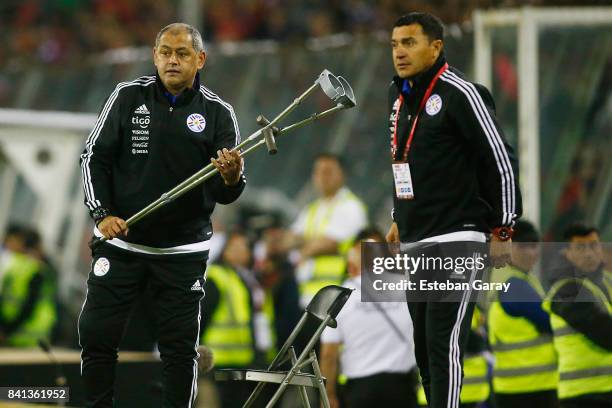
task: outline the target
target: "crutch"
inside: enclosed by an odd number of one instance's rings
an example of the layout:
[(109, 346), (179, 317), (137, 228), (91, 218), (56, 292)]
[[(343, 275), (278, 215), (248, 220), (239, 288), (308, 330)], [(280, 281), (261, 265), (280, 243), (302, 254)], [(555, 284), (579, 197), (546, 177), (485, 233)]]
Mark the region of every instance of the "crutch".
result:
[[(253, 151), (263, 144), (267, 147), (268, 153), (272, 155), (278, 152), (275, 138), (338, 111), (356, 106), (353, 90), (347, 81), (341, 76), (337, 76), (325, 69), (310, 87), (271, 121), (260, 115), (256, 118), (257, 124), (263, 126), (231, 150), (243, 150), (240, 155), (244, 156)], [(216, 174), (219, 170), (211, 163), (206, 166), (170, 190), (164, 193), (157, 199), (129, 218), (125, 223), (129, 227), (202, 183)], [(277, 124), (293, 111), (298, 105), (314, 92), (319, 87), (335, 104), (335, 106), (320, 113), (315, 113), (308, 117), (285, 127), (278, 127)], [(92, 250), (107, 240), (104, 237), (95, 237), (90, 244)]]

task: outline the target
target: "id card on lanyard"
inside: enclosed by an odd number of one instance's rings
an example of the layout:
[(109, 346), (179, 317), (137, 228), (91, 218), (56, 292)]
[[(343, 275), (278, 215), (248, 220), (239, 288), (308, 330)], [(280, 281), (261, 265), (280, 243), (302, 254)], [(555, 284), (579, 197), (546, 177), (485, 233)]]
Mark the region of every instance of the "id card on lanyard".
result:
[(400, 199), (413, 199), (414, 195), (412, 182), (409, 165), (408, 163), (392, 163), (394, 181), (396, 196)]
[(434, 87), (441, 74), (449, 67), (446, 62), (436, 74), (429, 85), (421, 101), (409, 134), (401, 161), (397, 162), (395, 160), (396, 153), (398, 149), (398, 139), (397, 134), (398, 126), (398, 122), (403, 102), (403, 96), (400, 92), (399, 100), (400, 100), (397, 110), (393, 138), (391, 144), (391, 155), (394, 162), (392, 165), (394, 180), (395, 192), (398, 199), (414, 199), (414, 190), (409, 165), (407, 161), (408, 152), (409, 152), (420, 115), (429, 97), (430, 97)]

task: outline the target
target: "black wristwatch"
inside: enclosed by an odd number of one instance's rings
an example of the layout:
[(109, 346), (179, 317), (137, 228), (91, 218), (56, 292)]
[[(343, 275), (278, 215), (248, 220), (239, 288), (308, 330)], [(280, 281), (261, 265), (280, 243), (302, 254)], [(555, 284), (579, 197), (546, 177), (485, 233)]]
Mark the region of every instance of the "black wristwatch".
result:
[(98, 207), (91, 212), (92, 216), (96, 225), (97, 226), (99, 222), (111, 214), (109, 209), (102, 207)]

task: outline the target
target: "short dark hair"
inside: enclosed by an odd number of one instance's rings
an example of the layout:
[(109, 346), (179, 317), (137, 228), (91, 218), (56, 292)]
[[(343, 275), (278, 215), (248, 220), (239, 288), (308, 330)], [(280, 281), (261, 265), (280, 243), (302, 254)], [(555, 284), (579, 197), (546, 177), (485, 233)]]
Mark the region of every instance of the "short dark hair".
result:
[(24, 244), (27, 249), (38, 249), (41, 243), (41, 238), (40, 234), (36, 229), (32, 228), (26, 228), (23, 234)]
[(570, 242), (572, 238), (577, 237), (583, 237), (587, 236), (592, 233), (595, 232), (599, 234), (599, 230), (595, 227), (582, 222), (577, 222), (570, 225), (564, 230), (563, 234), (563, 238), (565, 242)]
[(23, 225), (19, 224), (9, 224), (6, 229), (5, 234), (5, 236), (14, 235), (18, 235), (22, 237), (26, 231), (26, 229)]
[(516, 221), (515, 226), (514, 224), (513, 242), (538, 242), (540, 239), (538, 231), (532, 223), (523, 219)]
[(329, 152), (324, 152), (316, 155), (314, 162), (318, 161), (320, 159), (324, 159), (333, 160), (337, 162), (340, 167), (344, 170), (345, 169), (345, 165), (344, 161), (340, 155)]
[(411, 12), (411, 13), (404, 15), (397, 19), (393, 27), (405, 26), (415, 24), (419, 24), (422, 28), (423, 33), (429, 38), (430, 42), (434, 40), (444, 40), (444, 26), (441, 20), (437, 17), (431, 14), (423, 12)]

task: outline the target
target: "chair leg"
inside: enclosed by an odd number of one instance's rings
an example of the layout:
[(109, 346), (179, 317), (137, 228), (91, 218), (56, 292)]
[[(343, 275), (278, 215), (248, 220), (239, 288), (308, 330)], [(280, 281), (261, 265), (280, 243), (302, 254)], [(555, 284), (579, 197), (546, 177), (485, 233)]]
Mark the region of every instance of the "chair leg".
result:
[(307, 392), (305, 387), (303, 386), (298, 386), (300, 397), (302, 402), (302, 406), (305, 408), (311, 408), (308, 398)]
[[(318, 382), (318, 387), (322, 402), (324, 408), (330, 408), (330, 405), (325, 386), (316, 355), (315, 351), (313, 349), (311, 352), (313, 370)], [(327, 379), (330, 380), (335, 380), (333, 379)]]
[[(307, 356), (312, 350), (316, 342), (320, 337), (322, 332), (332, 318), (329, 314), (323, 321), (322, 321), (312, 337), (310, 339), (294, 365), (284, 378), (280, 386), (274, 394), (272, 398), (266, 406), (266, 408), (273, 408), (274, 404), (278, 401), (299, 369), (300, 364), (305, 360)], [(251, 406), (246, 404), (252, 404), (253, 396), (257, 390), (256, 388), (244, 407)], [(329, 404), (325, 407), (328, 408)]]
[[(321, 323), (309, 341), (291, 369), (284, 378), (283, 381), (266, 407), (267, 408), (272, 408), (286, 389), (290, 382), (298, 371), (300, 365), (312, 351), (313, 348), (327, 324), (331, 319), (331, 316), (328, 315)], [(329, 408), (329, 401), (326, 407)], [(319, 376), (321, 375), (319, 369)]]
[[(310, 405), (307, 394), (306, 389), (304, 386), (298, 386), (298, 390), (302, 403), (303, 408), (310, 408)], [(295, 349), (292, 345), (289, 350), (289, 352), (293, 366), (297, 363), (297, 357), (295, 353)], [(300, 370), (297, 371), (300, 372)]]
[(242, 408), (247, 408), (251, 407), (263, 389), (266, 384), (267, 383), (259, 382), (256, 386), (252, 393), (250, 395), (246, 402), (244, 404)]
[(289, 383), (289, 381), (285, 379), (278, 389), (276, 391), (268, 403), (265, 408), (273, 408), (276, 403), (280, 398), (283, 394)]
[[(281, 361), (284, 361), (284, 358), (289, 349), (306, 323), (307, 319), (307, 313), (304, 313), (296, 326), (268, 368), (269, 371), (274, 369)], [(260, 394), (267, 383), (259, 382), (243, 406), (243, 408), (248, 408), (252, 406), (257, 398)]]

